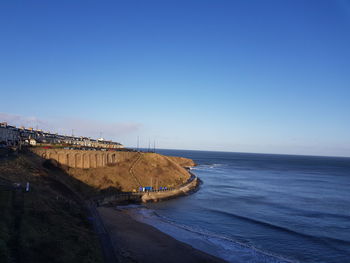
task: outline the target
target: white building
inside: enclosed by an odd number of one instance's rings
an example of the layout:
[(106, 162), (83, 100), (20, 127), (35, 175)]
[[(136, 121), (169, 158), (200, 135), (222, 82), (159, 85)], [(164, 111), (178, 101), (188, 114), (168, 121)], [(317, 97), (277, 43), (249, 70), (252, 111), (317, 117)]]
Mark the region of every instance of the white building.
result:
[(31, 146), (36, 146), (37, 143), (35, 139), (31, 139), (30, 138), (29, 143)]

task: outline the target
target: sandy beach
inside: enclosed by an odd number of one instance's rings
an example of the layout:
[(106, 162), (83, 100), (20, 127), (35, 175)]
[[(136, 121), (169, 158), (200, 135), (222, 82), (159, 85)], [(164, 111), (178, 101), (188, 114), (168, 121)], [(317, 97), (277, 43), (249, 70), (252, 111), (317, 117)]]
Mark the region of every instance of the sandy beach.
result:
[(123, 211), (118, 211), (113, 208), (99, 207), (98, 211), (106, 228), (110, 235), (117, 258), (121, 262), (174, 262), (225, 262), (225, 261), (195, 249), (192, 247), (179, 241), (149, 225), (136, 221)]

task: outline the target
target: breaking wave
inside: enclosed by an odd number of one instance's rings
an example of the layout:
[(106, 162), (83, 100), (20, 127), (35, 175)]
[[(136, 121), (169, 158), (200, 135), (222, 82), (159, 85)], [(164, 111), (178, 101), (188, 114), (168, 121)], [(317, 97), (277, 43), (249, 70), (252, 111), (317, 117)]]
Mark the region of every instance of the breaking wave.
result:
[(137, 208), (139, 209), (130, 209), (129, 212), (136, 220), (149, 224), (179, 240), (205, 252), (221, 258), (230, 262), (234, 262), (241, 263), (245, 262), (258, 263), (283, 263), (298, 262), (258, 249), (251, 245), (243, 243), (220, 234), (213, 233), (203, 229), (177, 223), (164, 216), (160, 215), (154, 210), (142, 207)]

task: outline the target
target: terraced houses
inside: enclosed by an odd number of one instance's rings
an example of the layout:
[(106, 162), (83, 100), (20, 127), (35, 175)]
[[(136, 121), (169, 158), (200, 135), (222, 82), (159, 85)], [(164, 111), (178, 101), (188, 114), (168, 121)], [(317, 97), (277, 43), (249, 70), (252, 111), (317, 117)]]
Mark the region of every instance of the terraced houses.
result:
[(102, 139), (92, 139), (88, 137), (83, 137), (60, 135), (42, 131), (43, 130), (36, 130), (32, 128), (26, 128), (22, 127), (18, 128), (15, 126), (8, 125), (5, 121), (0, 124), (0, 147), (15, 147), (21, 145), (29, 145), (33, 146), (40, 145), (63, 145), (77, 147), (87, 147), (96, 148), (113, 149), (124, 148), (124, 146), (120, 143)]

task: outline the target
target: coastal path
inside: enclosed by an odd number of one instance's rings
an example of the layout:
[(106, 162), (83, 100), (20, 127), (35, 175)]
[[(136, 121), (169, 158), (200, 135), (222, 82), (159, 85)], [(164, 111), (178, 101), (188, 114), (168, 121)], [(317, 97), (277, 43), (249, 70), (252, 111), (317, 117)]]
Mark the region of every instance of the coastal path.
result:
[(105, 263), (112, 263), (119, 262), (116, 255), (114, 250), (113, 245), (110, 234), (109, 233), (106, 229), (102, 220), (96, 208), (96, 204), (94, 202), (88, 201), (87, 200), (86, 205), (86, 206), (89, 211), (91, 216), (90, 219), (92, 221), (94, 230), (95, 232), (98, 236), (100, 240), (101, 246), (103, 252), (104, 260)]
[(134, 173), (133, 168), (134, 170), (134, 168), (141, 159), (142, 157), (142, 153), (139, 153), (139, 154), (137, 158), (133, 164), (131, 166), (129, 170), (129, 172), (132, 176), (138, 186), (140, 187), (142, 186), (139, 180)]
[(178, 196), (185, 193), (193, 191), (200, 181), (197, 176), (190, 172), (191, 176), (186, 182), (181, 185), (177, 187), (164, 189), (160, 190), (159, 189), (143, 191), (131, 192), (125, 192), (109, 194), (99, 195), (92, 199), (98, 206), (111, 205), (121, 203), (139, 203), (144, 201), (142, 200), (151, 200), (148, 198), (143, 198), (146, 196), (152, 196), (152, 199), (156, 198), (163, 199), (167, 199), (173, 196)]

